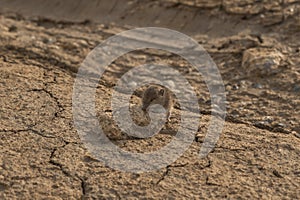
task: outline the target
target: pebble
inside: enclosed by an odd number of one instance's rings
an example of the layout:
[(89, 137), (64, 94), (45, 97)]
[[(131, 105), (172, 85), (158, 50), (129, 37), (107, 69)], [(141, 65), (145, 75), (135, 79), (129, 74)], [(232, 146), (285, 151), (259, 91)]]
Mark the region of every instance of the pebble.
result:
[(298, 85), (296, 85), (295, 87), (294, 85), (293, 92), (298, 92), (296, 93), (300, 92), (300, 86)]
[(269, 123), (265, 121), (258, 121), (254, 123), (254, 126), (261, 128), (262, 128), (266, 127)]
[(276, 127), (285, 128), (287, 126), (283, 123), (279, 123), (275, 124)]
[(226, 89), (225, 87), (226, 91), (228, 91), (232, 90), (232, 86), (230, 85), (226, 85)]
[(231, 117), (237, 118), (241, 116), (238, 114), (240, 114), (237, 110), (233, 110), (230, 114), (233, 116)]
[(56, 42), (56, 40), (52, 38), (45, 38), (41, 41), (43, 41), (43, 43), (48, 44), (52, 44)]
[(8, 31), (11, 32), (17, 32), (18, 30), (18, 28), (14, 25), (13, 25), (9, 27)]
[(267, 117), (264, 117), (264, 121), (269, 122), (267, 123), (272, 123), (274, 121), (273, 117), (269, 116), (265, 116)]
[(132, 81), (133, 82), (129, 82), (128, 86), (132, 88), (135, 88), (137, 85), (137, 83)]
[(243, 55), (242, 66), (244, 69), (248, 74), (246, 75), (253, 76), (253, 75), (260, 76), (264, 76), (271, 75), (277, 72), (281, 62), (284, 58), (283, 54), (277, 50), (276, 49), (264, 48), (253, 48), (245, 51)]
[(239, 88), (240, 87), (236, 84), (232, 86), (233, 91), (234, 90), (238, 90)]
[(254, 83), (253, 85), (252, 83), (252, 87), (258, 89), (263, 89), (263, 86), (262, 85), (258, 83)]
[(176, 86), (174, 82), (175, 81), (169, 80), (165, 81), (168, 83), (166, 84), (172, 88), (175, 88)]
[(292, 131), (292, 134), (296, 136), (296, 137), (300, 139), (300, 134), (295, 131)]
[(87, 47), (89, 46), (88, 42), (85, 40), (79, 40), (78, 42), (80, 46)]
[(277, 177), (279, 178), (283, 178), (281, 174), (276, 170), (273, 170), (273, 174)]
[(247, 88), (248, 86), (248, 82), (245, 80), (241, 80), (239, 84), (240, 87), (243, 88)]

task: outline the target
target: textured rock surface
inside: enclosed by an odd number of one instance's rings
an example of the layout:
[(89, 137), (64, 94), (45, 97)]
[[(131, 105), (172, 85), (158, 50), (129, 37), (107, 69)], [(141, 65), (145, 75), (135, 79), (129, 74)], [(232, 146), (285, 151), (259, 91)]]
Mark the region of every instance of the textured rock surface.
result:
[(284, 60), (284, 56), (279, 52), (275, 49), (259, 48), (252, 48), (254, 49), (249, 49), (244, 52), (243, 57), (242, 66), (244, 69), (248, 74), (248, 76), (263, 77), (264, 77), (281, 72), (280, 71), (280, 66), (283, 60)]

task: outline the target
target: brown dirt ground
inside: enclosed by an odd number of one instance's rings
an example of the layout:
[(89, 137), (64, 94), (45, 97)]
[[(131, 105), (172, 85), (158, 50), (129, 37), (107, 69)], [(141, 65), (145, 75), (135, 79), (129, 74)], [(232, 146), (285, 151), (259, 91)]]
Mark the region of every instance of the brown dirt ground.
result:
[[(138, 1), (49, 1), (20, 1), (0, 0), (0, 96), (0, 199), (125, 199), (129, 198), (154, 199), (178, 199), (300, 199), (300, 98), (300, 0), (245, 1), (235, 0), (200, 0), (196, 1), (182, 0), (152, 1), (148, 0)], [(175, 55), (155, 50), (136, 51), (121, 57), (110, 65), (103, 78), (99, 83), (96, 106), (99, 119), (106, 133), (114, 143), (127, 150), (137, 152), (142, 152), (158, 149), (173, 137), (167, 134), (158, 134), (154, 138), (143, 140), (132, 139), (121, 134), (116, 126), (111, 124), (110, 94), (114, 85), (122, 73), (149, 60), (167, 63), (177, 68), (197, 90), (202, 116), (198, 132), (190, 149), (174, 163), (161, 170), (147, 173), (135, 174), (116, 171), (104, 166), (89, 154), (81, 142), (73, 124), (72, 113), (72, 88), (78, 67), (88, 53), (102, 41), (111, 36), (124, 30), (143, 26), (161, 26), (181, 31), (196, 39), (210, 54), (218, 66), (226, 88), (227, 102), (227, 115), (225, 127), (215, 149), (204, 159), (199, 159), (197, 154), (203, 141), (210, 116), (210, 104), (208, 91), (201, 77), (182, 59)], [(175, 111), (170, 127), (175, 127), (179, 117)], [(139, 104), (139, 93), (133, 97), (133, 103)]]

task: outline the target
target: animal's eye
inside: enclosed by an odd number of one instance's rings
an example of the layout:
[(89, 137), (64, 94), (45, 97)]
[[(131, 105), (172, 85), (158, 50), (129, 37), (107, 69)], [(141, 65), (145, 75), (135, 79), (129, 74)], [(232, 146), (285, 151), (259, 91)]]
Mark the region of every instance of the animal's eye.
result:
[(162, 89), (159, 91), (159, 95), (163, 96), (165, 92), (164, 89)]
[(150, 102), (154, 101), (155, 98), (152, 98), (151, 97)]

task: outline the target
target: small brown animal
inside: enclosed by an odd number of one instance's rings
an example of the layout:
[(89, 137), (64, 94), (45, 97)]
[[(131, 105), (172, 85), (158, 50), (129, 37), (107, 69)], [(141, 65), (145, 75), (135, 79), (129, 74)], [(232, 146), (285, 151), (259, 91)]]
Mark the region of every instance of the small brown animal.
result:
[(171, 92), (167, 89), (161, 86), (157, 85), (150, 85), (144, 92), (142, 99), (142, 109), (145, 113), (146, 112), (150, 105), (157, 104), (159, 104), (163, 106), (167, 111), (167, 120), (169, 121), (171, 111), (173, 107), (173, 100)]

